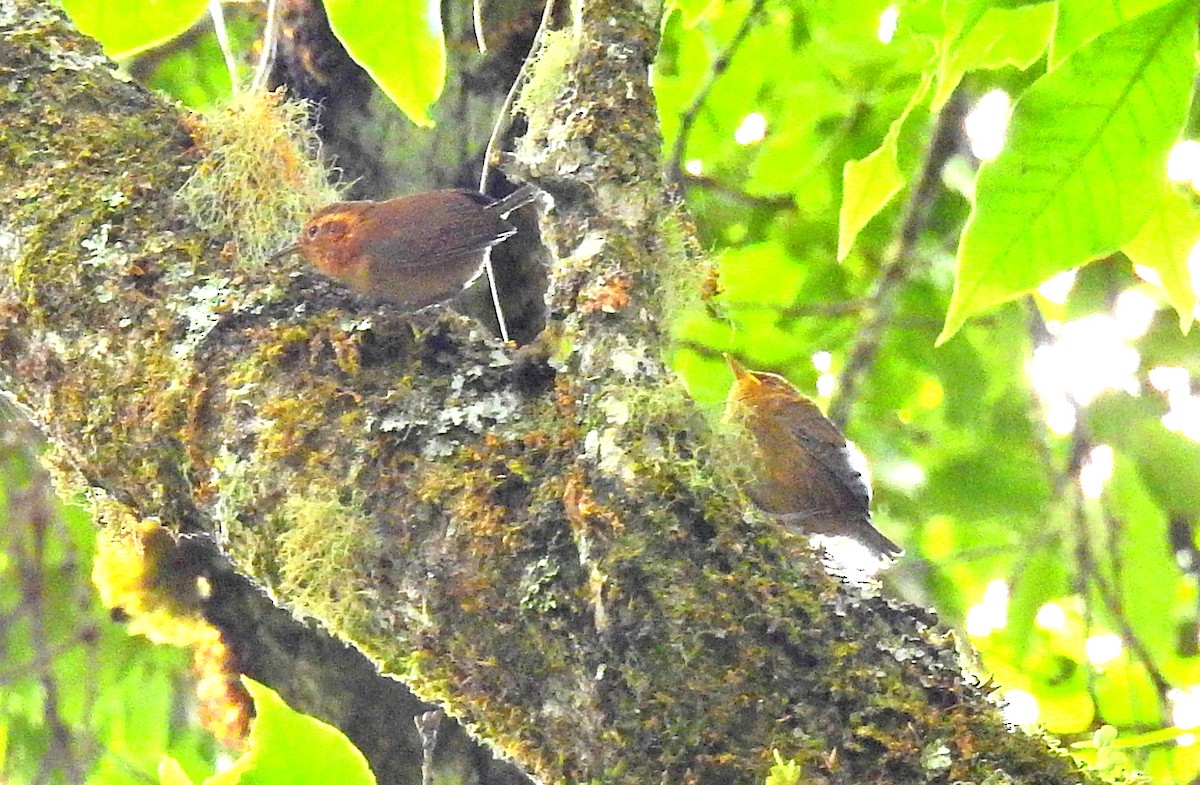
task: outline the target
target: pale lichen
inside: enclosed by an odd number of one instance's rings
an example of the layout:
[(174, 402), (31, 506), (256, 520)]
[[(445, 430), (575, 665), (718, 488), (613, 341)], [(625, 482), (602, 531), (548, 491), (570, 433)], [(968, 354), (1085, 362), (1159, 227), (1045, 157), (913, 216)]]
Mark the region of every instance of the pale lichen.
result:
[(338, 199), (338, 188), (330, 184), (327, 170), (320, 162), (320, 144), (315, 130), (307, 118), (311, 108), (301, 102), (283, 100), (283, 94), (257, 91), (239, 94), (228, 105), (196, 117), (192, 134), (204, 156), (176, 198), (198, 226), (217, 235), (229, 236), (236, 243), (240, 264), (248, 269), (260, 269), (269, 255), (293, 239), (305, 219), (318, 208)]

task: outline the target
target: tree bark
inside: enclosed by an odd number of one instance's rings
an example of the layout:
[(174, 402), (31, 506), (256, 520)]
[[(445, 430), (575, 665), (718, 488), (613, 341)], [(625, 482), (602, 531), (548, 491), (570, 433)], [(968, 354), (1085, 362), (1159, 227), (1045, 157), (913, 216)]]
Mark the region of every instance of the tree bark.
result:
[(542, 782), (762, 782), (776, 752), (799, 763), (803, 782), (1078, 782), (1089, 779), (1043, 740), (1007, 729), (984, 683), (964, 670), (952, 638), (927, 614), (829, 576), (805, 544), (750, 508), (733, 481), (738, 442), (712, 432), (661, 358), (668, 343), (665, 320), (674, 302), (699, 297), (689, 220), (661, 185), (657, 126), (646, 72), (657, 47), (658, 5), (599, 0), (577, 4), (569, 27), (554, 35), (526, 93), (529, 129), (518, 147), (514, 172), (541, 185), (556, 200), (541, 228), (552, 253), (547, 329), (534, 345), (513, 351), (485, 337), (473, 322), (444, 308), (406, 318), (323, 282), (296, 259), (256, 272), (222, 258), (223, 237), (207, 236), (181, 219), (172, 198), (199, 159), (180, 112), (117, 77), (92, 43), (78, 36), (48, 2), (9, 0), (0, 15), (0, 373), (76, 472), (137, 515), (212, 537), (238, 568), (299, 617), (314, 617)]

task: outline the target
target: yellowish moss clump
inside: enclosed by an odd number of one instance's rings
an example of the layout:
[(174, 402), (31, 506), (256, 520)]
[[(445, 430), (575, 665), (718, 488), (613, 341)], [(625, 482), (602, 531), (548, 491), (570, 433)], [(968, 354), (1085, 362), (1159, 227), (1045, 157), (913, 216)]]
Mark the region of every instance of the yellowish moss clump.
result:
[(714, 273), (713, 265), (702, 252), (695, 240), (695, 227), (690, 224), (690, 219), (682, 205), (676, 205), (659, 219), (657, 235), (661, 244), (657, 252), (656, 267), (661, 277), (660, 285), (655, 293), (659, 298), (659, 310), (676, 326), (681, 316), (703, 308), (711, 286), (710, 280)]
[(348, 625), (353, 628), (351, 616), (366, 612), (363, 600), (369, 585), (363, 570), (370, 554), (378, 552), (378, 546), (373, 543), (371, 521), (364, 512), (342, 501), (335, 490), (327, 488), (311, 488), (302, 493), (293, 493), (282, 505), (280, 516), (287, 521), (287, 529), (278, 538), (279, 585), (275, 589), (298, 613), (318, 618), (335, 630)]
[(173, 535), (154, 519), (139, 520), (113, 510), (112, 504), (103, 504), (96, 507), (97, 517), (107, 519), (97, 535), (97, 550), (93, 566), (92, 578), (104, 607), (120, 610), (129, 617), (129, 632), (147, 637), (154, 642), (182, 646), (193, 646), (207, 639), (209, 627), (200, 610), (206, 588), (192, 571), (173, 569), (179, 546)]
[(204, 619), (203, 606), (211, 589), (200, 564), (186, 555), (178, 539), (155, 519), (137, 520), (120, 504), (99, 498), (94, 505), (95, 518), (105, 524), (98, 532), (92, 579), (103, 605), (126, 615), (129, 632), (159, 643), (191, 649), (201, 723), (229, 748), (237, 748), (246, 737), (251, 711), (250, 699), (240, 682), (234, 654), (229, 648), (221, 630)]
[(329, 184), (326, 170), (319, 161), (320, 142), (307, 117), (310, 108), (306, 104), (284, 100), (282, 92), (250, 91), (234, 97), (230, 104), (194, 118), (192, 133), (200, 163), (176, 196), (191, 218), (201, 229), (233, 238), (241, 265), (253, 268), (261, 266), (269, 255), (292, 240), (309, 214), (338, 198), (338, 188)]

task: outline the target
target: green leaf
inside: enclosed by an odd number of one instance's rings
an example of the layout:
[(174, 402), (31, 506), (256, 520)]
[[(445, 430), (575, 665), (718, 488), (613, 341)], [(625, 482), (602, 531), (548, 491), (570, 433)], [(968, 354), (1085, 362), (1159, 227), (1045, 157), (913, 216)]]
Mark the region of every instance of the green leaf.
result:
[(1169, 302), (1179, 315), (1181, 329), (1186, 335), (1192, 323), (1197, 302), (1197, 295), (1188, 262), (1192, 250), (1200, 240), (1200, 216), (1189, 200), (1164, 181), (1159, 197), (1154, 203), (1151, 214), (1137, 235), (1120, 250), (1135, 264), (1145, 266), (1157, 272)]
[(205, 785), (325, 785), (332, 782), (341, 785), (375, 785), (375, 779), (362, 753), (337, 729), (312, 717), (294, 711), (272, 690), (244, 676), (243, 681), (255, 702), (256, 715), (251, 725), (246, 753), (227, 770), (205, 779)]
[(423, 127), (433, 126), (428, 109), (443, 91), (446, 72), (446, 55), (439, 3), (434, 0), (403, 0), (386, 3), (373, 3), (356, 0), (326, 0), (325, 5), (331, 28), (354, 60), (362, 66), (388, 97), (416, 124)]
[(728, 307), (748, 304), (756, 307), (764, 305), (787, 306), (795, 301), (803, 281), (805, 271), (779, 242), (767, 242), (726, 250), (719, 259), (720, 278), (723, 287), (722, 300)]
[[(182, 42), (156, 55), (153, 70), (144, 80), (146, 85), (165, 93), (193, 109), (205, 110), (227, 102), (232, 95), (232, 80), (215, 34), (210, 31), (191, 37), (185, 46)], [(227, 19), (227, 30), (233, 51), (250, 51), (260, 35), (259, 25), (255, 21), (240, 16)], [(249, 76), (249, 68), (243, 76), (242, 85)]]
[(204, 13), (207, 6), (206, 0), (63, 0), (64, 9), (80, 31), (98, 40), (109, 57), (116, 58), (128, 57), (177, 37), (194, 25)]
[(846, 162), (843, 171), (843, 198), (839, 213), (838, 261), (844, 260), (848, 255), (859, 233), (891, 200), (904, 186), (906, 179), (899, 166), (898, 155), (899, 138), (904, 125), (913, 110), (923, 102), (932, 84), (932, 72), (927, 72), (903, 112), (891, 125), (880, 146), (861, 160)]
[(1168, 0), (1109, 0), (1099, 3), (1094, 0), (1058, 0), (1057, 19), (1051, 44), (1049, 60), (1051, 67), (1055, 67), (1082, 45), (1099, 35), (1134, 17), (1165, 4)]
[(1014, 107), (1007, 146), (999, 157), (981, 166), (973, 209), (959, 245), (954, 293), (939, 344), (952, 337), (968, 317), (1035, 288), (1049, 277), (1114, 251), (1133, 238), (1150, 213), (1153, 200), (1145, 197), (1147, 185), (1163, 179), (1167, 154), (1184, 121), (1191, 93), (1195, 39), (1195, 6), (1191, 0), (1181, 0), (1122, 25), (1077, 51), (1059, 68), (1040, 78)]
[(158, 768), (158, 774), (161, 785), (193, 785), (192, 779), (188, 776), (181, 763), (173, 757), (169, 756), (165, 756), (160, 762)]
[(1114, 559), (1120, 566), (1119, 570), (1114, 569), (1114, 577), (1119, 576), (1119, 611), (1151, 656), (1159, 665), (1171, 653), (1174, 642), (1174, 630), (1170, 624), (1164, 624), (1164, 602), (1176, 596), (1176, 587), (1184, 577), (1171, 551), (1167, 516), (1148, 490), (1133, 460), (1118, 453), (1113, 476), (1104, 492), (1120, 528), (1109, 535), (1117, 538), (1118, 547)]
[(967, 71), (979, 69), (995, 69), (1011, 65), (1023, 70), (1037, 62), (1045, 51), (1054, 25), (1054, 3), (1043, 3), (1015, 8), (988, 7), (951, 0), (946, 7), (947, 27), (945, 39), (941, 47), (936, 89), (931, 102), (931, 109), (936, 112), (944, 105)]
[(1037, 613), (1043, 605), (1067, 594), (1069, 589), (1066, 562), (1061, 548), (1055, 543), (1032, 554), (1018, 565), (1019, 569), (1013, 574), (1009, 607), (1007, 633), (1013, 642), (1014, 660), (1018, 665), (1029, 651)]
[(717, 0), (670, 0), (664, 8), (663, 19), (664, 24), (677, 9), (680, 13), (684, 27), (689, 29), (695, 27), (700, 21), (706, 17), (717, 4)]

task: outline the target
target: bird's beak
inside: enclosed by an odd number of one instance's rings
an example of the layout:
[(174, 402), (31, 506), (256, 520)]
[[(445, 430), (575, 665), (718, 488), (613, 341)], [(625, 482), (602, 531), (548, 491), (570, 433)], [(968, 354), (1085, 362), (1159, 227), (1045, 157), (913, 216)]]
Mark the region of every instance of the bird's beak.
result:
[(269, 256), (267, 261), (272, 261), (295, 253), (300, 250), (300, 246), (298, 243), (294, 243)]
[(748, 374), (747, 369), (734, 357), (727, 353), (723, 353), (723, 356), (728, 366), (732, 370), (736, 377), (741, 378)]

